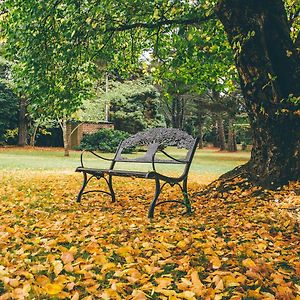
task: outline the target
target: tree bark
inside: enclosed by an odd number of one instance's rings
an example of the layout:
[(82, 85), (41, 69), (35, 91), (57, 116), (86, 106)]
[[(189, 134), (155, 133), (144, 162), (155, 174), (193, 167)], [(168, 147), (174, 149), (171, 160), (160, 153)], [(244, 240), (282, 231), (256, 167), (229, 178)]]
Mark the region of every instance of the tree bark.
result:
[(233, 122), (233, 119), (229, 119), (228, 139), (227, 142), (227, 150), (231, 152), (235, 152), (237, 151), (236, 138)]
[(27, 143), (28, 124), (26, 115), (27, 109), (27, 101), (25, 98), (21, 97), (20, 99), (19, 116), (18, 139), (18, 146), (24, 147)]
[(184, 114), (184, 103), (183, 99), (179, 96), (174, 96), (172, 103), (172, 110), (171, 114), (172, 122), (172, 127), (181, 129), (183, 128)]
[(218, 142), (218, 146), (220, 149), (222, 151), (226, 149), (226, 142), (225, 137), (224, 122), (222, 116), (218, 115), (217, 116), (217, 126)]
[(279, 0), (249, 0), (245, 1), (239, 0), (220, 0), (216, 8), (216, 13), (223, 24), (229, 40), (235, 52), (235, 60), (248, 113), (254, 138), (251, 158), (247, 166), (249, 173), (261, 186), (272, 188), (285, 184), (291, 180), (298, 180), (300, 176), (300, 107), (299, 102), (291, 100), (291, 96), (300, 97), (300, 56), (290, 37), (290, 31), (283, 2)]
[(201, 121), (198, 125), (198, 132), (199, 136), (200, 140), (199, 138), (199, 143), (198, 147), (199, 149), (203, 149), (204, 145), (203, 140), (203, 124)]
[(68, 157), (70, 155), (69, 150), (69, 140), (70, 138), (68, 132), (67, 123), (67, 119), (64, 117), (59, 123), (61, 127), (63, 135), (64, 152), (64, 156)]

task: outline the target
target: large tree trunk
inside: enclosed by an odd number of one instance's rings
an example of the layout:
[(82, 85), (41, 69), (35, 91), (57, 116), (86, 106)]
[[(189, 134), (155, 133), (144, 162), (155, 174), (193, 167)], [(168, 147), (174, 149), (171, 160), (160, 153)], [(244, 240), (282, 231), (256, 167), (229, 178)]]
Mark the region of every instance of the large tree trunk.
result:
[(25, 98), (21, 97), (20, 102), (19, 113), (19, 117), (18, 136), (18, 146), (24, 147), (27, 143), (28, 124), (26, 115), (27, 109), (27, 101)]
[(298, 180), (300, 176), (300, 107), (299, 103), (291, 101), (289, 95), (300, 96), (300, 57), (290, 37), (290, 32), (283, 3), (281, 0), (220, 0), (216, 8), (219, 18), (223, 24), (229, 40), (235, 52), (236, 65), (239, 73), (242, 88), (253, 133), (253, 148), (250, 161), (247, 166), (249, 171), (257, 182), (263, 186), (272, 188), (286, 183), (290, 180)]

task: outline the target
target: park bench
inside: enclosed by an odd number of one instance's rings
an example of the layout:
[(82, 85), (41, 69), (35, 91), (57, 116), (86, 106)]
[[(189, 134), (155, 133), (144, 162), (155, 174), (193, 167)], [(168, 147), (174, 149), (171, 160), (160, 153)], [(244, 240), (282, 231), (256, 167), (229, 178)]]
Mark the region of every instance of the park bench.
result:
[[(188, 194), (187, 185), (188, 175), (191, 163), (199, 141), (199, 137), (195, 139), (185, 132), (177, 129), (169, 128), (153, 128), (138, 133), (128, 138), (121, 142), (116, 151), (113, 159), (109, 159), (101, 156), (93, 151), (84, 150), (81, 154), (81, 166), (77, 167), (76, 172), (81, 172), (83, 175), (83, 183), (77, 197), (77, 202), (80, 202), (82, 195), (92, 192), (101, 192), (109, 195), (114, 203), (115, 201), (115, 193), (113, 188), (112, 179), (114, 176), (127, 177), (134, 177), (155, 180), (155, 190), (154, 197), (149, 207), (148, 214), (148, 218), (153, 218), (155, 207), (163, 203), (172, 202), (180, 203), (186, 207), (187, 213), (191, 213), (191, 206)], [(158, 202), (159, 195), (166, 184), (173, 186), (178, 185), (183, 195), (182, 200), (167, 200)], [(84, 154), (88, 151), (98, 158), (107, 161), (111, 161), (110, 168), (104, 169), (85, 167), (83, 162)], [(169, 176), (157, 171), (157, 164), (181, 164), (183, 170), (181, 176)], [(85, 191), (86, 186), (92, 178), (101, 179), (103, 178), (108, 187), (109, 191), (99, 190), (93, 190)], [(146, 148), (143, 156), (135, 158), (128, 158), (124, 156), (125, 149), (132, 147), (139, 147), (142, 146)], [(167, 146), (175, 146), (179, 148), (187, 149), (185, 158), (181, 159), (176, 158), (165, 151)], [(135, 171), (131, 166), (138, 163), (148, 163), (151, 168), (149, 172)], [(125, 163), (129, 167), (125, 170), (117, 169), (116, 166), (119, 163)], [(158, 158), (158, 153), (164, 156), (163, 158)]]

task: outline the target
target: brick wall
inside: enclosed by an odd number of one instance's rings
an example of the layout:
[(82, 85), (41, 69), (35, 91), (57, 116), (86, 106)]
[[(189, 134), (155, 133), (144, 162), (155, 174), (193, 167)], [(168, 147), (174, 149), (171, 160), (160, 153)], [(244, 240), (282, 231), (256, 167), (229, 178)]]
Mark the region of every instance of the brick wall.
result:
[(89, 134), (97, 132), (98, 130), (103, 128), (110, 129), (114, 129), (114, 124), (112, 123), (108, 123), (105, 122), (101, 123), (81, 123), (78, 127), (78, 124), (74, 124), (70, 123), (68, 125), (68, 131), (71, 132), (77, 126), (71, 137), (71, 147), (79, 146), (82, 138), (84, 134)]

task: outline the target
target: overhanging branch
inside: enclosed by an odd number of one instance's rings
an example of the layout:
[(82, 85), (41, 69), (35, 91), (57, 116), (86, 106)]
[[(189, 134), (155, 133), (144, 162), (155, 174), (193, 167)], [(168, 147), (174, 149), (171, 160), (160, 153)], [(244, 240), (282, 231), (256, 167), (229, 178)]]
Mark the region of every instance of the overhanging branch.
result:
[(166, 19), (152, 23), (142, 22), (138, 22), (130, 24), (125, 24), (115, 27), (111, 27), (107, 28), (106, 32), (113, 32), (124, 31), (132, 29), (142, 28), (153, 29), (158, 28), (163, 26), (174, 25), (196, 25), (216, 18), (216, 16), (213, 12), (211, 15), (192, 18), (186, 19), (174, 19), (172, 20)]

